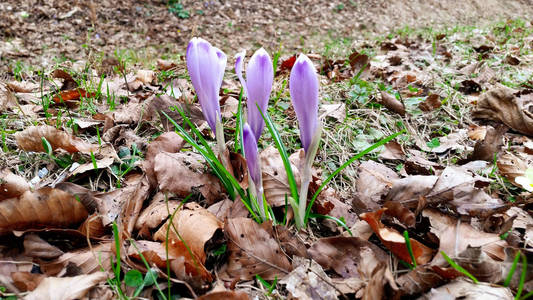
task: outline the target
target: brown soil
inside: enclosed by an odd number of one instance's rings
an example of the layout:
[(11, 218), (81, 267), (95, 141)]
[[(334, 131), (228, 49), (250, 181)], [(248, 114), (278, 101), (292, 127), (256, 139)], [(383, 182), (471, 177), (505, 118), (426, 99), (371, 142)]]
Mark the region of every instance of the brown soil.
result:
[(533, 4), (531, 0), (453, 0), (431, 1), (421, 0), (407, 1), (403, 0), (335, 1), (316, 0), (312, 1), (282, 1), (278, 0), (258, 1), (182, 1), (185, 10), (190, 14), (189, 18), (181, 19), (168, 11), (167, 1), (106, 0), (102, 1), (29, 1), (7, 0), (0, 4), (0, 56), (4, 66), (6, 61), (21, 61), (32, 64), (36, 68), (45, 67), (55, 63), (57, 58), (84, 59), (93, 54), (113, 55), (116, 49), (143, 49), (143, 54), (149, 57), (153, 55), (158, 56), (165, 53), (183, 53), (187, 41), (194, 36), (202, 36), (229, 53), (242, 48), (251, 49), (262, 46), (271, 51), (282, 45), (284, 52), (304, 51), (319, 52), (324, 43), (334, 38), (345, 37), (351, 40), (360, 40), (373, 33), (381, 33), (399, 29), (406, 26), (415, 27), (428, 26), (435, 27), (486, 23), (501, 19), (521, 17), (529, 21), (533, 15)]

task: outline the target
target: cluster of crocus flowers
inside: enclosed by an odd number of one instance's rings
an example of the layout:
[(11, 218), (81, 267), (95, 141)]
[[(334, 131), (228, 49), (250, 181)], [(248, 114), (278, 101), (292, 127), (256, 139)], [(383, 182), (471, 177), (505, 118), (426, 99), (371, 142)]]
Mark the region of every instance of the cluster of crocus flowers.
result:
[[(265, 125), (262, 115), (266, 112), (272, 88), (274, 74), (272, 62), (267, 52), (262, 47), (253, 54), (246, 68), (246, 81), (243, 76), (245, 51), (236, 55), (235, 70), (247, 98), (247, 123), (243, 125), (242, 138), (243, 148), (248, 167), (250, 200), (252, 201), (253, 210), (258, 212), (262, 221), (269, 220), (266, 201), (263, 194), (261, 168), (257, 144)], [(318, 92), (319, 86), (317, 74), (313, 64), (308, 57), (302, 54), (297, 58), (290, 75), (290, 92), (293, 106), (299, 121), (300, 136), (305, 155), (305, 162), (302, 166), (301, 173), (301, 183), (298, 204), (291, 197), (297, 228), (305, 227), (305, 218), (308, 188), (311, 178), (311, 167), (317, 151), (320, 139), (321, 129), (318, 119)], [(227, 59), (225, 54), (201, 38), (194, 38), (190, 41), (187, 51), (187, 67), (205, 118), (211, 128), (216, 134), (219, 152), (226, 148), (222, 130), (218, 94), (222, 81)]]

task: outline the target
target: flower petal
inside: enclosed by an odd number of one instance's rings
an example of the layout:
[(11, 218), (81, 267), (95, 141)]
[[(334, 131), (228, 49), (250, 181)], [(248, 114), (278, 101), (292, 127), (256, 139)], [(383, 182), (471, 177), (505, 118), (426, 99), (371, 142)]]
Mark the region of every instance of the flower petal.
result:
[(292, 69), (289, 82), (290, 86), (290, 93), (294, 109), (299, 120), (300, 136), (303, 148), (307, 151), (317, 128), (318, 120), (318, 98), (319, 86), (318, 79), (314, 65), (308, 57), (302, 54), (301, 54), (296, 61)]
[(247, 162), (248, 169), (250, 176), (256, 187), (261, 186), (261, 177), (260, 162), (258, 158), (258, 153), (257, 142), (254, 134), (251, 128), (248, 123), (245, 123), (243, 127), (243, 146), (244, 150), (245, 158)]
[(235, 71), (243, 87), (244, 92), (244, 96), (245, 98), (248, 94), (247, 89), (246, 82), (243, 77), (242, 73), (244, 62), (246, 51), (243, 50), (235, 56), (236, 61), (235, 62)]
[(188, 71), (199, 101), (205, 118), (214, 133), (216, 130), (216, 119), (220, 117), (220, 108), (218, 96), (223, 77), (227, 59), (225, 54), (217, 48), (211, 46), (209, 42), (200, 38), (193, 38), (189, 43), (187, 50), (187, 65)]
[(272, 88), (274, 73), (271, 59), (268, 53), (262, 48), (254, 53), (247, 67), (246, 72), (247, 92), (248, 122), (257, 140), (259, 139), (264, 127), (264, 121), (257, 107), (258, 104), (261, 109), (261, 111), (266, 112)]

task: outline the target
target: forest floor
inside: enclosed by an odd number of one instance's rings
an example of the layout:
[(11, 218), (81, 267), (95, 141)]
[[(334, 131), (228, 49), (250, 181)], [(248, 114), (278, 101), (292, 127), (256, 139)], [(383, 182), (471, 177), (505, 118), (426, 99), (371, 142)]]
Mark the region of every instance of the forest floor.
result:
[[(533, 5), (528, 1), (471, 0), (467, 1), (171, 1), (59, 1), (43, 2), (6, 0), (0, 7), (0, 299), (101, 299), (128, 298), (275, 299), (279, 298), (318, 299), (447, 299), (464, 298), (523, 299), (533, 296), (533, 33)], [(289, 73), (298, 53), (306, 53), (316, 65), (320, 84), (319, 118), (324, 128), (309, 190), (309, 198), (330, 178), (311, 209), (315, 215), (304, 230), (296, 230), (285, 199), (290, 190), (285, 168), (267, 129), (259, 141), (265, 197), (277, 219), (258, 225), (240, 201), (232, 201), (201, 155), (178, 135), (164, 113), (183, 125), (184, 119), (173, 107), (183, 107), (207, 143), (214, 147), (214, 137), (204, 119), (187, 72), (184, 53), (189, 40), (198, 35), (227, 53), (228, 62), (220, 96), (227, 148), (238, 153), (237, 117), (241, 87), (234, 70), (234, 54), (247, 49), (247, 57), (263, 46), (274, 59), (276, 72), (268, 111), (289, 154), (295, 171), (301, 165), (299, 131), (288, 88)], [(231, 156), (235, 177), (246, 186), (245, 160), (238, 155)], [(367, 153), (334, 176), (338, 168), (362, 151)]]

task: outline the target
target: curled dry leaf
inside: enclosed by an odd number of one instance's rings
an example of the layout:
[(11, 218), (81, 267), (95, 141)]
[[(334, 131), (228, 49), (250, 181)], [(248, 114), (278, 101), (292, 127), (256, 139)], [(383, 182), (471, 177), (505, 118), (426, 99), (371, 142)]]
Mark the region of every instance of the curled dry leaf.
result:
[(387, 210), (385, 210), (385, 214), (392, 216), (399, 220), (400, 222), (408, 227), (413, 227), (415, 226), (416, 218), (415, 214), (408, 209), (403, 206), (400, 202), (396, 202), (388, 201), (384, 203), (383, 207), (387, 208)]
[(345, 278), (352, 277), (356, 277), (360, 276), (359, 271), (359, 265), (362, 259), (363, 250), (368, 249), (372, 252), (376, 259), (386, 265), (388, 260), (388, 256), (385, 252), (375, 245), (365, 240), (363, 240), (357, 237), (330, 237), (328, 238), (321, 238), (310, 247), (307, 251), (310, 257), (311, 258), (318, 263), (326, 270), (333, 269), (338, 274)]
[(34, 192), (28, 191), (25, 192), (17, 198), (10, 198), (0, 202), (0, 235), (8, 233), (14, 230), (24, 230), (38, 228), (42, 228), (57, 227), (61, 228), (70, 226), (81, 222), (86, 219), (88, 213), (86, 209), (72, 194), (56, 189), (45, 187)]
[(166, 132), (157, 137), (157, 138), (148, 145), (145, 157), (145, 161), (143, 165), (145, 171), (151, 187), (155, 187), (157, 184), (157, 180), (154, 171), (155, 158), (158, 154), (162, 152), (175, 153), (179, 151), (183, 146), (185, 142), (178, 134), (172, 131), (173, 132)]
[(53, 101), (57, 104), (75, 100), (78, 100), (82, 98), (90, 98), (95, 96), (95, 94), (94, 93), (90, 93), (85, 90), (81, 88), (77, 88), (75, 89), (63, 91), (53, 97)]
[[(285, 195), (291, 195), (287, 176), (283, 162), (279, 153), (275, 147), (271, 146), (263, 150), (260, 155), (262, 171), (263, 185), (265, 197), (269, 205), (276, 207), (285, 205)], [(296, 166), (291, 164), (296, 183), (299, 185), (300, 181), (300, 177), (299, 172)]]
[(399, 276), (396, 281), (399, 287), (400, 293), (404, 295), (413, 295), (423, 293), (436, 286), (438, 286), (445, 282), (445, 279), (433, 271), (433, 269), (428, 266), (419, 266), (413, 270), (412, 270), (406, 274)]
[(381, 91), (381, 100), (378, 102), (380, 103), (390, 110), (397, 113), (402, 116), (404, 116), (406, 112), (406, 110), (404, 104), (395, 98), (395, 97), (384, 91)]
[(156, 78), (155, 73), (154, 71), (150, 70), (138, 70), (136, 76), (136, 80), (138, 80), (142, 82), (144, 84), (152, 84)]
[(57, 277), (50, 277), (44, 278), (36, 289), (27, 295), (26, 295), (24, 299), (29, 300), (54, 300), (61, 299), (65, 300), (72, 299), (80, 299), (85, 296), (89, 289), (106, 280), (108, 276), (106, 272), (97, 272), (92, 274), (75, 276), (76, 277), (65, 277), (61, 278)]
[(169, 191), (176, 194), (181, 197), (185, 197), (194, 191), (199, 191), (206, 200), (211, 204), (223, 194), (221, 185), (218, 179), (213, 175), (206, 172), (204, 159), (201, 155), (191, 152), (183, 153), (185, 152), (173, 153), (161, 152), (155, 156), (154, 171), (159, 187), (163, 191)]
[(54, 259), (62, 255), (64, 253), (58, 248), (50, 244), (46, 241), (41, 238), (36, 234), (32, 233), (28, 233), (30, 234), (25, 235), (23, 244), (24, 246), (24, 255), (35, 258), (50, 259)]
[(510, 289), (505, 287), (497, 286), (481, 282), (476, 284), (466, 280), (460, 279), (447, 284), (440, 287), (431, 289), (431, 291), (419, 298), (423, 300), (436, 299), (456, 299), (473, 300), (477, 299), (492, 300), (508, 300), (515, 299)]
[(487, 132), (487, 127), (485, 126), (479, 126), (475, 124), (470, 124), (468, 130), (468, 134), (469, 138), (475, 141), (484, 140)]
[(427, 96), (425, 100), (418, 105), (421, 110), (425, 112), (433, 111), (441, 106), (440, 96), (436, 94), (431, 94)]
[(212, 282), (212, 275), (207, 271), (202, 263), (200, 263), (196, 257), (191, 256), (187, 248), (182, 242), (169, 239), (168, 252), (164, 243), (140, 240), (141, 241), (134, 241), (128, 250), (128, 256), (135, 259), (141, 263), (141, 253), (149, 265), (155, 265), (161, 269), (166, 271), (167, 263), (167, 256), (171, 269), (179, 280), (184, 280), (196, 286), (200, 286), (204, 282)]
[(45, 276), (46, 275), (36, 273), (24, 272), (14, 272), (10, 274), (13, 281), (13, 283), (19, 290), (24, 292), (28, 291), (32, 291), (35, 290)]
[(473, 116), (477, 118), (483, 118), (503, 122), (504, 124), (521, 133), (531, 136), (533, 135), (533, 114), (531, 111), (533, 103), (533, 93), (530, 91), (526, 91), (514, 93), (514, 91), (508, 88), (501, 87), (501, 88), (492, 89), (482, 95), (478, 100), (476, 108), (473, 112)]
[(401, 146), (398, 142), (394, 141), (391, 141), (384, 145), (384, 149), (379, 155), (380, 158), (384, 159), (393, 160), (397, 160), (404, 159), (405, 157), (405, 153)]
[(254, 220), (246, 218), (237, 218), (233, 219), (228, 219), (225, 225), (225, 229), (228, 239), (228, 249), (230, 253), (227, 272), (231, 277), (247, 280), (252, 279), (257, 274), (266, 280), (274, 280), (275, 277), (280, 278), (291, 270), (291, 265), (278, 244), (272, 237), (270, 224), (266, 223), (262, 226), (256, 223)]
[(84, 235), (89, 238), (98, 238), (103, 236), (106, 232), (106, 230), (103, 224), (103, 220), (102, 215), (96, 214), (98, 213), (94, 213), (88, 217), (80, 226), (78, 229), (79, 233), (80, 232)]
[[(490, 126), (486, 128), (486, 130), (483, 138), (478, 140), (475, 145), (472, 154), (468, 157), (467, 161), (481, 160), (488, 161), (493, 161), (495, 153), (498, 153), (503, 145), (503, 136), (508, 129), (506, 125), (502, 125), (495, 128)], [(469, 130), (469, 138), (472, 134)], [(474, 134), (475, 138), (477, 136)]]
[(522, 188), (523, 186), (515, 182), (515, 179), (520, 176), (524, 176), (525, 173), (528, 167), (528, 165), (523, 159), (516, 155), (509, 152), (505, 152), (505, 153), (499, 156), (496, 162), (498, 169), (499, 173), (509, 180), (512, 184)]
[(156, 228), (160, 226), (162, 222), (166, 220), (179, 206), (181, 206), (179, 201), (173, 200), (166, 200), (164, 193), (157, 193), (153, 198), (149, 206), (144, 209), (139, 216), (137, 220), (135, 225), (135, 229), (139, 231), (139, 236), (146, 238), (150, 238), (152, 235), (151, 231)]
[(44, 274), (51, 276), (62, 276), (66, 273), (68, 269), (73, 270), (78, 274), (90, 274), (98, 271), (102, 269), (107, 270), (105, 271), (111, 270), (111, 258), (115, 255), (113, 251), (111, 242), (101, 244), (79, 250), (65, 253), (56, 259), (51, 261), (42, 261), (40, 267)]
[(0, 200), (8, 199), (9, 198), (18, 197), (31, 188), (28, 183), (23, 177), (13, 174), (9, 169), (4, 169), (0, 171)]
[(228, 291), (217, 291), (208, 293), (197, 298), (195, 299), (198, 300), (248, 300), (250, 299), (248, 295), (244, 292), (227, 290)]
[[(360, 218), (366, 221), (372, 228), (374, 232), (385, 246), (393, 253), (401, 259), (407, 262), (411, 262), (411, 258), (407, 248), (404, 236), (395, 230), (387, 227), (381, 222), (381, 216), (386, 209), (381, 209), (375, 212), (368, 212), (360, 215)], [(414, 239), (410, 238), (413, 254), (417, 263), (422, 265), (430, 261), (433, 256), (434, 251), (428, 247)]]
[(443, 214), (433, 209), (425, 209), (422, 213), (423, 216), (429, 218), (431, 225), (431, 232), (435, 234), (440, 240), (440, 244), (439, 253), (433, 259), (432, 264), (438, 264), (443, 263), (444, 259), (440, 253), (442, 251), (451, 257), (456, 257), (469, 246), (474, 247), (480, 247), (488, 255), (492, 258), (498, 260), (503, 261), (505, 258), (504, 248), (508, 245), (506, 241), (500, 239), (498, 234), (482, 232), (475, 229), (470, 224), (464, 223), (452, 217)]
[(53, 150), (60, 148), (71, 153), (80, 152), (85, 153), (96, 152), (99, 147), (87, 143), (78, 138), (58, 129), (53, 126), (45, 125), (39, 126), (32, 126), (23, 130), (23, 131), (15, 133), (15, 137), (17, 144), (22, 150), (40, 152), (46, 151), (44, 150), (41, 137), (44, 137), (50, 144)]
[(305, 259), (300, 257), (293, 257), (293, 265), (294, 269), (280, 281), (280, 284), (286, 285), (286, 289), (290, 292), (290, 297), (287, 299), (301, 299), (305, 300), (318, 299), (323, 299), (332, 300), (337, 299), (337, 291), (331, 279), (327, 275), (318, 263), (312, 260)]
[[(202, 264), (205, 263), (207, 255), (205, 251), (207, 246), (216, 247), (223, 237), (222, 230), (223, 226), (221, 222), (210, 212), (196, 203), (192, 202), (185, 204), (175, 215), (172, 221), (173, 226), (169, 226), (169, 221), (154, 234), (154, 239), (162, 242), (166, 241), (167, 230), (170, 230), (169, 239), (176, 241), (183, 241), (200, 261)], [(175, 230), (179, 233), (180, 237), (176, 234)]]
[(384, 165), (371, 160), (362, 162), (358, 169), (358, 178), (356, 184), (357, 190), (356, 197), (353, 203), (354, 208), (359, 212), (365, 212), (379, 209), (382, 196), (386, 195), (399, 177), (395, 172)]

